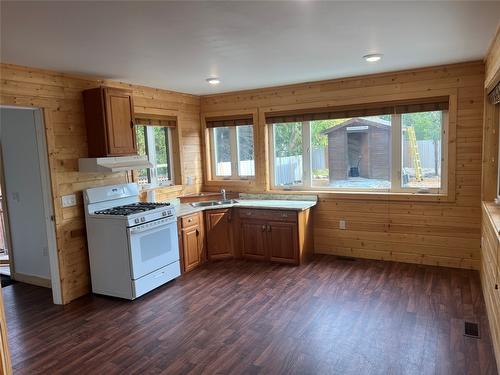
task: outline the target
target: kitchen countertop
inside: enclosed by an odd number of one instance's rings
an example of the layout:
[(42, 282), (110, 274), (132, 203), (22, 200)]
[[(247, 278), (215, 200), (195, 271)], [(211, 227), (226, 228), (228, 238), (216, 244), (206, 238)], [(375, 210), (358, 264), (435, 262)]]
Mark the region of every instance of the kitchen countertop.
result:
[[(247, 199), (243, 196), (240, 198), (236, 199), (237, 202), (230, 204), (214, 206), (197, 207), (193, 207), (189, 204), (180, 204), (176, 206), (176, 213), (178, 217), (180, 217), (202, 211), (208, 210), (230, 208), (234, 207), (243, 208), (270, 209), (288, 210), (301, 211), (309, 209), (317, 204), (316, 196), (313, 200), (308, 196), (301, 196), (305, 200), (291, 199), (297, 197), (291, 196), (286, 199), (273, 199), (273, 196), (265, 195), (262, 199)], [(252, 195), (252, 198), (256, 197), (256, 195)]]

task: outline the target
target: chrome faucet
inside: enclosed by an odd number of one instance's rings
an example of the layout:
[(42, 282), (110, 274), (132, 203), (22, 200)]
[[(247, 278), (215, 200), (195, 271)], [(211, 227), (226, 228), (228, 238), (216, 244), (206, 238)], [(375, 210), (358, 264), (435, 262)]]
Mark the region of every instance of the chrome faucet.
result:
[(222, 200), (224, 200), (225, 202), (226, 198), (226, 191), (225, 189), (221, 189)]

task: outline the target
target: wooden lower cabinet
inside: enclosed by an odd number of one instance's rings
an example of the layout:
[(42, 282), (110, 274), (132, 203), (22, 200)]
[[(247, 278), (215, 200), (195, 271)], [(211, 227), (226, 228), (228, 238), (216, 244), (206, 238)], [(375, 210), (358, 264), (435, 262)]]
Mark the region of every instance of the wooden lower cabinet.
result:
[(295, 264), (299, 263), (298, 252), (298, 237), (297, 224), (293, 223), (287, 223), (275, 222), (268, 225), (267, 237), (269, 252), (269, 257), (271, 261), (281, 262)]
[(209, 260), (232, 258), (233, 256), (233, 241), (232, 218), (232, 209), (219, 209), (217, 210), (209, 210), (205, 212), (206, 237), (207, 239), (207, 256)]
[(203, 217), (202, 213), (197, 213), (183, 217), (179, 221), (179, 239), (182, 264), (182, 272), (189, 272), (203, 263), (205, 259), (205, 243), (203, 223)]
[(254, 220), (241, 220), (241, 236), (242, 254), (244, 258), (294, 264), (299, 264), (298, 249), (298, 232), (296, 223), (280, 222), (273, 222)]
[(243, 220), (240, 227), (241, 229), (240, 233), (242, 252), (244, 258), (260, 260), (267, 260), (268, 257), (267, 252), (267, 237), (266, 226), (263, 222), (253, 221), (245, 221)]
[(305, 261), (313, 252), (312, 227), (312, 220), (311, 209), (299, 212), (282, 210), (229, 208), (209, 210), (181, 217), (178, 222), (179, 238), (183, 272), (188, 272), (197, 267), (207, 259), (212, 260), (234, 258), (242, 258), (263, 261), (268, 261), (298, 265)]

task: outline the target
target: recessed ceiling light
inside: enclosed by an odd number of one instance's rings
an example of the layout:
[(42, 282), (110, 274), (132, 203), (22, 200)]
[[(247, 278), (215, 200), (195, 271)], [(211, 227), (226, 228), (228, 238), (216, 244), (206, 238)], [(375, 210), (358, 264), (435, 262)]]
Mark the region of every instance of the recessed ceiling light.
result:
[(212, 85), (216, 85), (220, 83), (220, 79), (215, 77), (211, 77), (211, 78), (206, 79), (207, 82)]
[(368, 62), (376, 62), (381, 60), (383, 55), (381, 54), (369, 54), (362, 57)]

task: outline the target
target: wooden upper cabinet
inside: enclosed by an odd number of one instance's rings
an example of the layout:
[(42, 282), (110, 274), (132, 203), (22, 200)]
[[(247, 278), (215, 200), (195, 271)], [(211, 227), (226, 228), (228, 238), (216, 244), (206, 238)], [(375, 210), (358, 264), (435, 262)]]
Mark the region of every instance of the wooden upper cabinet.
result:
[(83, 92), (89, 154), (89, 157), (122, 156), (137, 154), (134, 124), (134, 108), (132, 92), (128, 90), (104, 87), (87, 90)]
[(207, 243), (207, 254), (209, 259), (220, 259), (233, 257), (232, 224), (232, 209), (221, 209), (219, 210), (212, 210), (206, 211), (205, 216)]

